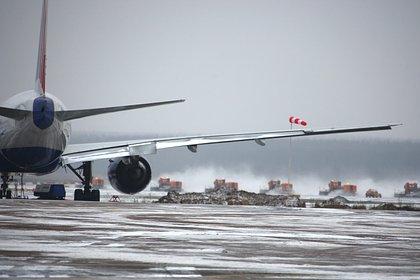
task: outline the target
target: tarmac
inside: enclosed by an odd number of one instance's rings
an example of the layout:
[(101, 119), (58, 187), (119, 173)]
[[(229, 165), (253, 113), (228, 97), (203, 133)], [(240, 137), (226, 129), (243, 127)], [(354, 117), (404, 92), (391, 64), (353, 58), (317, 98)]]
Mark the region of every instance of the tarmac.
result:
[(352, 210), (239, 206), (191, 205), (168, 205), (156, 204), (25, 200), (0, 200), (0, 278), (33, 278), (37, 277), (90, 279), (105, 278), (113, 279), (118, 278), (156, 279), (164, 278), (260, 279), (420, 279), (420, 212)]

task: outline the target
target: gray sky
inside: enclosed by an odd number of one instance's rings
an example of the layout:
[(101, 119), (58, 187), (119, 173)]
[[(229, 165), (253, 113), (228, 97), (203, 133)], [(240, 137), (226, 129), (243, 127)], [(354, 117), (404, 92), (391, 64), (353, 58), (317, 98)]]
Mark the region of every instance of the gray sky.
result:
[[(225, 1), (215, 1), (61, 0), (50, 0), (48, 34), (47, 91), (56, 95), (71, 109), (146, 102), (186, 97), (187, 103), (109, 115), (74, 121), (73, 130), (86, 131), (93, 129), (100, 131), (163, 133), (208, 133), (286, 128), (289, 114), (306, 118), (313, 128), (394, 122), (402, 122), (406, 125), (390, 133), (375, 133), (370, 135), (390, 139), (420, 139), (420, 127), (416, 124), (420, 117), (419, 103), (420, 81), (420, 1)], [(41, 9), (41, 0), (0, 0), (0, 91), (1, 101), (19, 92), (33, 88)], [(365, 134), (356, 136), (342, 136), (362, 138), (370, 136)]]

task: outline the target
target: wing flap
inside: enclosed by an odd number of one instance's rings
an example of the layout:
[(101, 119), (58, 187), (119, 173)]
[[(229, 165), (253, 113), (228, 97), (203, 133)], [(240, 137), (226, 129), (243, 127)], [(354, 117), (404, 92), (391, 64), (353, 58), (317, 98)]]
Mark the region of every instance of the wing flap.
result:
[(249, 141), (256, 141), (260, 145), (262, 140), (277, 139), (294, 137), (311, 136), (316, 135), (337, 134), (372, 131), (389, 130), (396, 125), (384, 125), (386, 126), (363, 127), (336, 129), (312, 130), (296, 130), (272, 132), (236, 134), (233, 137), (216, 135), (210, 137), (198, 138), (192, 138), (188, 140), (182, 139), (183, 140), (157, 141), (157, 150), (187, 146), (192, 146), (216, 144)]
[[(122, 157), (141, 155), (146, 155), (153, 154), (157, 153), (156, 142), (140, 142), (135, 143), (128, 143), (124, 145), (118, 144), (115, 146), (105, 147), (87, 150), (85, 145), (81, 145), (83, 148), (83, 150), (76, 152), (65, 153), (62, 158), (62, 164), (68, 164), (87, 161), (91, 161), (103, 159), (108, 159)], [(78, 145), (70, 145), (69, 147), (70, 151), (77, 149)], [(98, 143), (99, 147), (107, 144), (105, 143)]]

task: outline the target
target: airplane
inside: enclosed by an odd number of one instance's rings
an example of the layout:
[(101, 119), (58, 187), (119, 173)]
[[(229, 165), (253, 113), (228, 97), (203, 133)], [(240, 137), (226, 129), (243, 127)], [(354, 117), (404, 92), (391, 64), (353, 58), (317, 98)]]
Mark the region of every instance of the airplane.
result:
[[(264, 140), (319, 135), (386, 130), (391, 130), (396, 124), (335, 129), (311, 130), (302, 129), (265, 131), (244, 133), (218, 134), (163, 138), (126, 141), (79, 144), (68, 144), (71, 133), (71, 126), (70, 121), (91, 116), (129, 110), (180, 103), (186, 100), (181, 99), (123, 106), (75, 110), (67, 110), (62, 102), (56, 97), (46, 91), (46, 50), (47, 28), (48, 0), (43, 0), (42, 13), (35, 83), (34, 89), (16, 95), (7, 100), (0, 108), (0, 170), (2, 182), (0, 193), (0, 198), (11, 198), (11, 191), (8, 187), (12, 174), (32, 174), (41, 175), (51, 173), (61, 168), (68, 168), (81, 180), (83, 187), (74, 191), (74, 200), (100, 201), (100, 195), (99, 190), (92, 190), (91, 184), (92, 174), (92, 162), (101, 159), (111, 160), (108, 169), (108, 178), (113, 188), (125, 194), (135, 194), (145, 189), (151, 180), (152, 173), (151, 168), (145, 157), (156, 153), (161, 150), (178, 147), (185, 147), (190, 151), (196, 153), (199, 145), (205, 145), (249, 141), (255, 141), (257, 145), (265, 146)], [(73, 164), (81, 164), (75, 168)]]

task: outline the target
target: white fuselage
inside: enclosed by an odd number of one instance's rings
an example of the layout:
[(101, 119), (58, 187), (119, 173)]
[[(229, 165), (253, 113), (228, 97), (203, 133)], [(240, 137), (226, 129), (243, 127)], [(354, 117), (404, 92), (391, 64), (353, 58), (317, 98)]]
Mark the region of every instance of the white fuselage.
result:
[[(23, 119), (17, 120), (0, 117), (0, 172), (5, 173), (13, 172), (34, 173), (48, 173), (57, 169), (60, 163), (59, 159), (67, 144), (71, 133), (71, 127), (69, 122), (63, 122), (55, 118), (54, 112), (63, 111), (64, 107), (63, 103), (53, 95), (46, 93), (44, 97), (40, 97), (36, 91), (32, 90), (15, 95), (7, 100), (2, 106), (8, 108), (24, 110), (33, 112), (29, 114)], [(42, 98), (48, 99), (49, 103), (54, 109), (45, 113), (43, 108), (34, 113), (37, 101)], [(50, 120), (47, 126), (40, 126), (39, 123), (42, 118), (44, 113), (49, 114)]]

